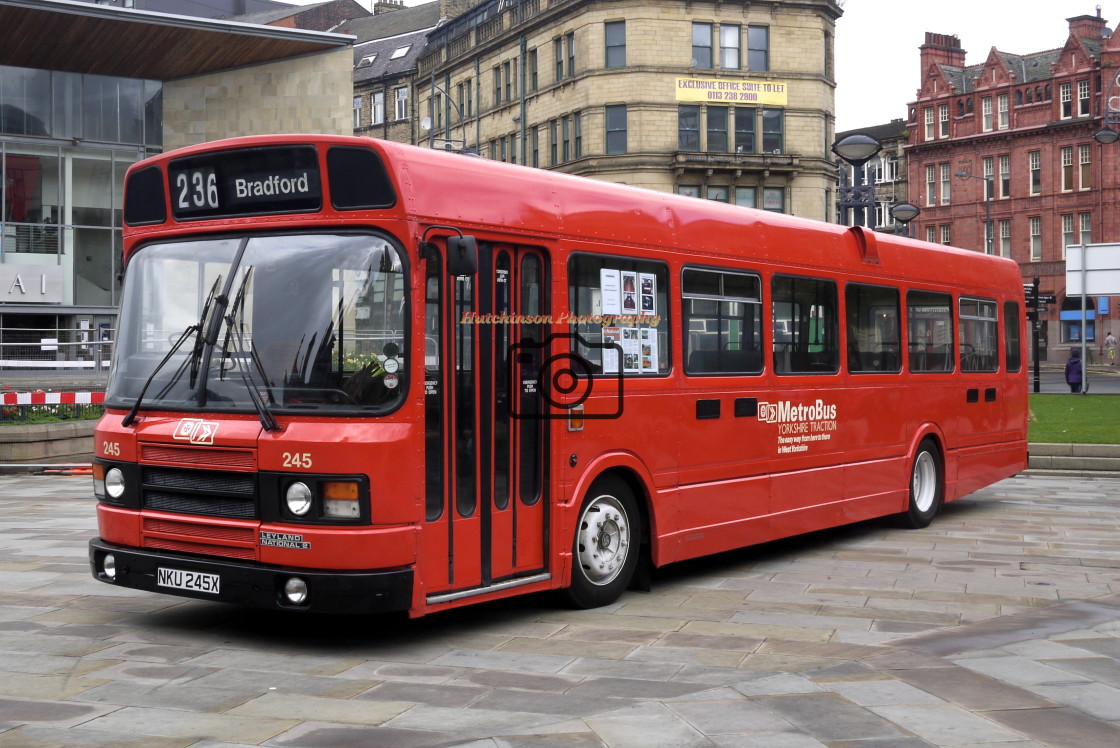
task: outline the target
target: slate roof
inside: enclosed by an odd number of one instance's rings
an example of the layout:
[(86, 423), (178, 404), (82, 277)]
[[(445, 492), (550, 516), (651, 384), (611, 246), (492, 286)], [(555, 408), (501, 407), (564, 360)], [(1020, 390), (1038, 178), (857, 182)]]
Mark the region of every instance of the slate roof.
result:
[(349, 20), (330, 31), (334, 32), (355, 35), (359, 44), (364, 42), (407, 34), (422, 30), (428, 33), (440, 23), (440, 4), (437, 0), (416, 6), (403, 8), (378, 15)]
[[(384, 39), (379, 39), (354, 45), (354, 82), (358, 83), (404, 73), (415, 69), (418, 60), (426, 50), (428, 28)], [(393, 52), (408, 46), (408, 51), (396, 59), (392, 59)], [(358, 67), (362, 60), (374, 55), (372, 63), (362, 67)]]
[(907, 128), (906, 122), (902, 119), (895, 119), (888, 123), (876, 125), (868, 127), (864, 127), (836, 133), (835, 138), (839, 140), (849, 135), (859, 133), (863, 133), (875, 138), (881, 142), (886, 142), (899, 139), (904, 139)]

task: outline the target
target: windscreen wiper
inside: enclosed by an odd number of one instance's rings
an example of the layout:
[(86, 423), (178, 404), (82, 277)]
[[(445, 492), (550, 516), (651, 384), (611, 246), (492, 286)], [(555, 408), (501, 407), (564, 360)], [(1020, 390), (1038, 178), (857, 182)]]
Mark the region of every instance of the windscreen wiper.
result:
[[(147, 390), (158, 373), (193, 333), (196, 337), (195, 346), (189, 361), (192, 369), (191, 379), (193, 387), (193, 381), (197, 372), (197, 359), (202, 347), (204, 337), (202, 332), (209, 318), (213, 303), (218, 296), (218, 290), (223, 279), (220, 274), (212, 286), (205, 303), (198, 323), (188, 326), (182, 333), (165, 356), (155, 367), (145, 382), (132, 407), (122, 420), (121, 425), (127, 427), (134, 422)], [(161, 397), (179, 378), (189, 362), (185, 362), (174, 375), (161, 393)]]
[[(229, 345), (232, 340), (236, 345), (236, 353), (241, 362), (238, 372), (264, 429), (268, 431), (279, 431), (280, 427), (268, 408), (252, 376), (250, 364), (257, 366), (264, 373), (255, 351), (246, 351), (243, 331), (239, 325), (235, 324), (245, 298), (245, 290), (250, 280), (253, 268), (249, 266), (246, 270), (234, 301), (224, 319), (226, 330), (223, 346), (221, 367), (224, 367), (224, 360), (229, 356)], [(265, 388), (270, 400), (273, 397), (265, 379)], [(245, 361), (248, 355), (250, 362)]]

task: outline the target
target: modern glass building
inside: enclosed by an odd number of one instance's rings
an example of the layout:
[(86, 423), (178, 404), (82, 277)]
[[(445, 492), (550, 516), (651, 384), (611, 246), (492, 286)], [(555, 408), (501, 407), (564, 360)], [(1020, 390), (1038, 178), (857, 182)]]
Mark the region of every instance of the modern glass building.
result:
[(162, 149), (162, 84), (157, 81), (0, 66), (0, 298), (0, 360), (88, 360), (97, 354), (97, 345), (82, 346), (109, 337), (119, 290), (123, 174), (130, 164)]

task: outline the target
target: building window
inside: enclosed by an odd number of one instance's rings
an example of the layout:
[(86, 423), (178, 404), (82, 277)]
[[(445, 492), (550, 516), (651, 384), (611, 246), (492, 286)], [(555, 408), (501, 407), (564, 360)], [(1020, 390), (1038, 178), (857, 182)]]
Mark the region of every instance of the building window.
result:
[(353, 125), (354, 129), (362, 128), (362, 97), (354, 97), (353, 102)]
[(404, 120), (408, 118), (409, 89), (406, 87), (402, 87), (395, 90), (395, 120)]
[(926, 227), (926, 241), (930, 243), (936, 243), (937, 239), (937, 227), (932, 225)]
[(1060, 149), (1061, 167), (1061, 191), (1068, 192), (1074, 189), (1073, 147), (1064, 147)]
[(707, 199), (719, 202), (727, 203), (729, 190), (727, 186), (707, 186)]
[(999, 222), (999, 237), (1000, 255), (1007, 258), (1011, 258), (1011, 220), (1002, 218)]
[(897, 179), (898, 167), (898, 155), (893, 153), (882, 157), (868, 164), (867, 169), (868, 170), (867, 177), (869, 181), (876, 184), (893, 182)]
[(1060, 84), (1059, 88), (1060, 108), (1060, 119), (1068, 119), (1072, 117), (1072, 84), (1067, 82)]
[(563, 163), (568, 163), (571, 159), (570, 119), (566, 116), (561, 118), (560, 122), (561, 132), (561, 159)]
[(741, 69), (741, 30), (739, 25), (720, 25), (720, 67), (724, 69)]
[(735, 187), (735, 204), (740, 206), (752, 208), (757, 208), (757, 187)]
[(504, 101), (508, 102), (513, 100), (516, 93), (514, 80), (516, 76), (516, 61), (512, 62), (505, 62), (503, 65), (504, 87)]
[(465, 83), (466, 114), (469, 117), (473, 116), (474, 112), (473, 104), (474, 100), (472, 92), (473, 87), (473, 83), (472, 79), (468, 79)]
[(936, 167), (933, 165), (926, 165), (926, 206), (932, 206), (936, 205)]
[(1009, 155), (1001, 155), (999, 158), (999, 193), (998, 198), (1005, 199), (1010, 197), (1011, 175), (1011, 161)]
[(951, 171), (950, 164), (944, 163), (940, 165), (941, 187), (940, 204), (945, 205), (950, 204), (951, 188)]
[(1079, 190), (1089, 190), (1092, 186), (1090, 163), (1091, 155), (1090, 145), (1079, 145)]
[(944, 138), (948, 138), (950, 135), (950, 118), (949, 120), (950, 108), (948, 103), (939, 105), (939, 137)]
[(550, 165), (556, 166), (559, 162), (559, 153), (558, 124), (557, 120), (551, 120), (549, 123), (550, 137)]
[(940, 227), (941, 242), (940, 243), (947, 246), (951, 245), (951, 224), (945, 224)]
[(555, 64), (555, 81), (558, 82), (562, 81), (564, 77), (564, 54), (563, 50), (564, 44), (562, 37), (558, 37), (553, 40)]
[(1062, 229), (1062, 258), (1065, 259), (1067, 255), (1067, 248), (1071, 245), (1075, 245), (1079, 243), (1074, 230), (1074, 214), (1063, 214), (1060, 216)]
[(1090, 212), (1079, 213), (1079, 244), (1088, 244), (1092, 243), (1091, 230), (1092, 217)]
[(700, 151), (700, 105), (679, 105), (678, 110), (678, 149), (682, 151)]
[(677, 194), (682, 196), (698, 198), (700, 193), (700, 185), (682, 185), (677, 186)]
[(779, 187), (766, 187), (763, 191), (763, 209), (774, 212), (785, 212), (785, 188)]
[(1009, 129), (1009, 96), (1006, 94), (1002, 94), (997, 97), (998, 121), (998, 129)]
[(494, 93), (494, 105), (497, 106), (502, 103), (502, 72), (500, 64), (493, 67)]
[(989, 200), (993, 198), (994, 184), (993, 185), (994, 175), (994, 157), (984, 157), (982, 160), (982, 167), (984, 179), (984, 199)]
[(748, 26), (747, 36), (748, 46), (748, 69), (754, 71), (769, 71), (769, 26)]
[(769, 154), (779, 154), (783, 152), (784, 143), (783, 126), (783, 110), (777, 109), (762, 109), (762, 152)]
[(575, 34), (573, 32), (566, 35), (567, 45), (567, 73), (568, 77), (575, 77), (575, 60), (576, 56), (575, 39)]
[(410, 49), (411, 45), (404, 45), (406, 46), (399, 47), (394, 50), (390, 57), (390, 60), (394, 60), (402, 58), (407, 54)]
[(1042, 241), (1041, 216), (1031, 216), (1029, 220), (1030, 250), (1030, 260), (1033, 262), (1041, 261), (1042, 257)]
[(691, 66), (698, 68), (713, 68), (712, 49), (712, 23), (692, 23), (692, 57)]
[(574, 155), (574, 158), (578, 159), (582, 157), (582, 112), (576, 112), (573, 116)]
[(1088, 80), (1083, 80), (1078, 82), (1078, 116), (1081, 117), (1089, 116), (1090, 112), (1090, 85)]
[(621, 68), (626, 66), (626, 49), (625, 20), (604, 23), (605, 41), (605, 68)]
[(537, 51), (535, 48), (527, 52), (527, 60), (528, 66), (530, 91), (538, 91), (538, 60)]
[(708, 105), (707, 110), (707, 152), (714, 152), (725, 153), (729, 150), (728, 135), (728, 109), (724, 107), (715, 107)]
[(611, 105), (606, 107), (606, 153), (610, 155), (623, 154), (627, 153), (627, 105)]
[(1030, 195), (1037, 195), (1041, 193), (1041, 151), (1030, 151), (1028, 155), (1030, 178)]
[(986, 132), (993, 130), (993, 122), (992, 117), (993, 113), (992, 106), (992, 99), (989, 95), (988, 97), (983, 97), (981, 101), (982, 119), (982, 130)]
[(374, 92), (371, 98), (371, 125), (383, 124), (385, 112), (384, 92)]
[(756, 109), (742, 107), (735, 109), (735, 153), (754, 153), (756, 149)]
[(530, 130), (531, 138), (531, 165), (534, 167), (540, 167), (539, 155), (540, 135), (540, 128), (534, 127)]
[(935, 117), (933, 107), (924, 107), (925, 141), (931, 141), (935, 139)]

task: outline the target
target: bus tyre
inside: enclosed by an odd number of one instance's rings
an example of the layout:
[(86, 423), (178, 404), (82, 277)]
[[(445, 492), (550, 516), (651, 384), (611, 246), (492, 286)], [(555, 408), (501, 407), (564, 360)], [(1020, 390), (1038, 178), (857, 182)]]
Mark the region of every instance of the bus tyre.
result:
[(642, 534), (640, 515), (631, 490), (623, 480), (613, 476), (606, 476), (596, 481), (591, 487), (580, 511), (573, 544), (573, 566), (570, 586), (566, 590), (567, 599), (575, 606), (581, 608), (600, 607), (614, 602), (628, 586), (638, 565)]
[(903, 526), (915, 529), (927, 527), (941, 508), (944, 490), (942, 460), (939, 451), (931, 440), (927, 439), (921, 443), (913, 462), (910, 482), (908, 511), (900, 516)]

